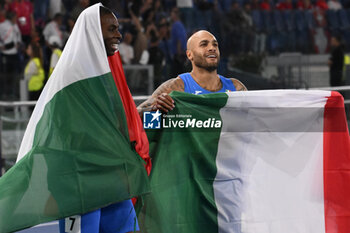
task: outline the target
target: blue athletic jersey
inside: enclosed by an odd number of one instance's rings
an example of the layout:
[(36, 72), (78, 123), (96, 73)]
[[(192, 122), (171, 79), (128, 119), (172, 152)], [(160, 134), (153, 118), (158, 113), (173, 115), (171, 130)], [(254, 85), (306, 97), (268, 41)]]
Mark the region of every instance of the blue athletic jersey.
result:
[(93, 211), (83, 215), (73, 216), (63, 219), (59, 221), (59, 225), (60, 233), (121, 233), (138, 231), (139, 228), (135, 211), (131, 200), (127, 200), (125, 201), (110, 205), (104, 208)]
[(184, 92), (194, 94), (196, 95), (201, 94), (206, 94), (223, 92), (227, 92), (236, 91), (236, 89), (231, 79), (226, 78), (220, 75), (219, 76), (221, 80), (222, 84), (222, 89), (216, 92), (212, 92), (205, 89), (200, 86), (192, 77), (190, 73), (183, 73), (185, 74), (180, 74), (179, 77), (183, 80), (184, 84)]

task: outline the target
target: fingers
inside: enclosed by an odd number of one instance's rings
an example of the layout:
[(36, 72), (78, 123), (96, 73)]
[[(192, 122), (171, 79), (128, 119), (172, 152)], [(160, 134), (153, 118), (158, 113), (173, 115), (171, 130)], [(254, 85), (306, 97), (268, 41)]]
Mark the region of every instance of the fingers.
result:
[(171, 110), (175, 107), (174, 102), (174, 101), (168, 94), (164, 93), (163, 93), (157, 98), (160, 100), (165, 103), (165, 104), (171, 108)]
[(174, 100), (167, 94), (165, 93), (161, 93), (157, 98), (155, 102), (156, 109), (158, 109), (162, 111), (167, 113), (172, 110), (175, 106), (174, 104)]

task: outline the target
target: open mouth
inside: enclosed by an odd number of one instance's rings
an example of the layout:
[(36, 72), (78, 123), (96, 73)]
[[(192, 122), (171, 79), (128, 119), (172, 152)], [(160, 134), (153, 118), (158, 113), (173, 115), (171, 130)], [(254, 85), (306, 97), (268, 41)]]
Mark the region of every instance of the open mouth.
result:
[(207, 58), (208, 58), (210, 62), (217, 62), (218, 57), (215, 55), (208, 55)]
[(112, 44), (111, 47), (113, 49), (116, 51), (119, 49), (119, 45), (117, 44)]

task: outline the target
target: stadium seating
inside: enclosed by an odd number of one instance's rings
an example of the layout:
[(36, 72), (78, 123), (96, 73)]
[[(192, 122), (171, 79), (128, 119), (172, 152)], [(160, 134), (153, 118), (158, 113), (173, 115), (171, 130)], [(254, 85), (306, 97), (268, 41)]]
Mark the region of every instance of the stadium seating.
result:
[(267, 38), (266, 45), (267, 49), (271, 54), (275, 54), (277, 53), (279, 49), (278, 40), (278, 35), (277, 30), (276, 23), (274, 19), (274, 16), (272, 11), (268, 11), (264, 10), (260, 13), (262, 13), (262, 17), (264, 24), (265, 31), (267, 32)]
[(326, 17), (328, 24), (328, 30), (329, 30), (331, 34), (335, 34), (340, 32), (340, 25), (339, 20), (337, 14), (337, 12), (333, 10), (327, 10), (326, 13)]
[(308, 27), (304, 12), (303, 10), (295, 10), (294, 15), (295, 13), (296, 32), (296, 49), (297, 51), (301, 51), (303, 53), (308, 53), (310, 49), (310, 45), (311, 44), (307, 43), (311, 41), (309, 28)]
[(349, 10), (342, 9), (338, 11), (337, 10), (337, 14), (339, 23), (339, 28), (344, 40), (345, 44), (346, 50), (349, 50), (350, 48), (350, 23), (349, 18), (347, 12)]
[(313, 10), (302, 10), (296, 9), (294, 10), (274, 10), (270, 11), (262, 10), (253, 10), (251, 14), (256, 33), (266, 33), (267, 37), (266, 44), (266, 48), (269, 54), (277, 54), (281, 52), (295, 52), (297, 51), (308, 54), (316, 52), (314, 44), (315, 30), (318, 34), (322, 31), (324, 37), (328, 40), (330, 35), (338, 33), (342, 34), (346, 47), (346, 52), (350, 51), (350, 9), (343, 9), (338, 11), (330, 10), (325, 11), (324, 15), (325, 15), (326, 24), (324, 26), (317, 23)]
[(292, 52), (296, 51), (296, 26), (295, 22), (294, 13), (292, 10), (285, 10), (287, 11), (282, 11), (282, 17), (285, 24), (287, 36), (286, 37), (286, 42), (284, 51)]
[(286, 45), (287, 41), (287, 36), (286, 25), (283, 17), (281, 11), (276, 10), (278, 11), (273, 11), (272, 14), (275, 26), (276, 34), (277, 50), (278, 52), (282, 52), (286, 51), (287, 47)]
[(253, 10), (252, 13), (252, 17), (253, 23), (255, 27), (255, 31), (259, 33), (264, 32), (265, 28), (264, 29), (264, 24), (262, 16), (261, 11), (257, 10)]

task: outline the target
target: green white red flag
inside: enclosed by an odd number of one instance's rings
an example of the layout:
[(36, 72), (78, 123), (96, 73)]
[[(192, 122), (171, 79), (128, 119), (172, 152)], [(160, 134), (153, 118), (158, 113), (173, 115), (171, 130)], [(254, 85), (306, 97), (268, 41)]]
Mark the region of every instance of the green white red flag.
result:
[(349, 136), (342, 95), (336, 92), (316, 91), (276, 90), (278, 91), (256, 91), (202, 95), (197, 96), (184, 93), (173, 92), (172, 96), (176, 104), (175, 109), (162, 118), (163, 130), (148, 130), (150, 145), (153, 157), (153, 168), (150, 178), (152, 193), (147, 196), (138, 216), (142, 232), (155, 233), (191, 233), (195, 232), (248, 233), (348, 233), (350, 228), (350, 149)]

